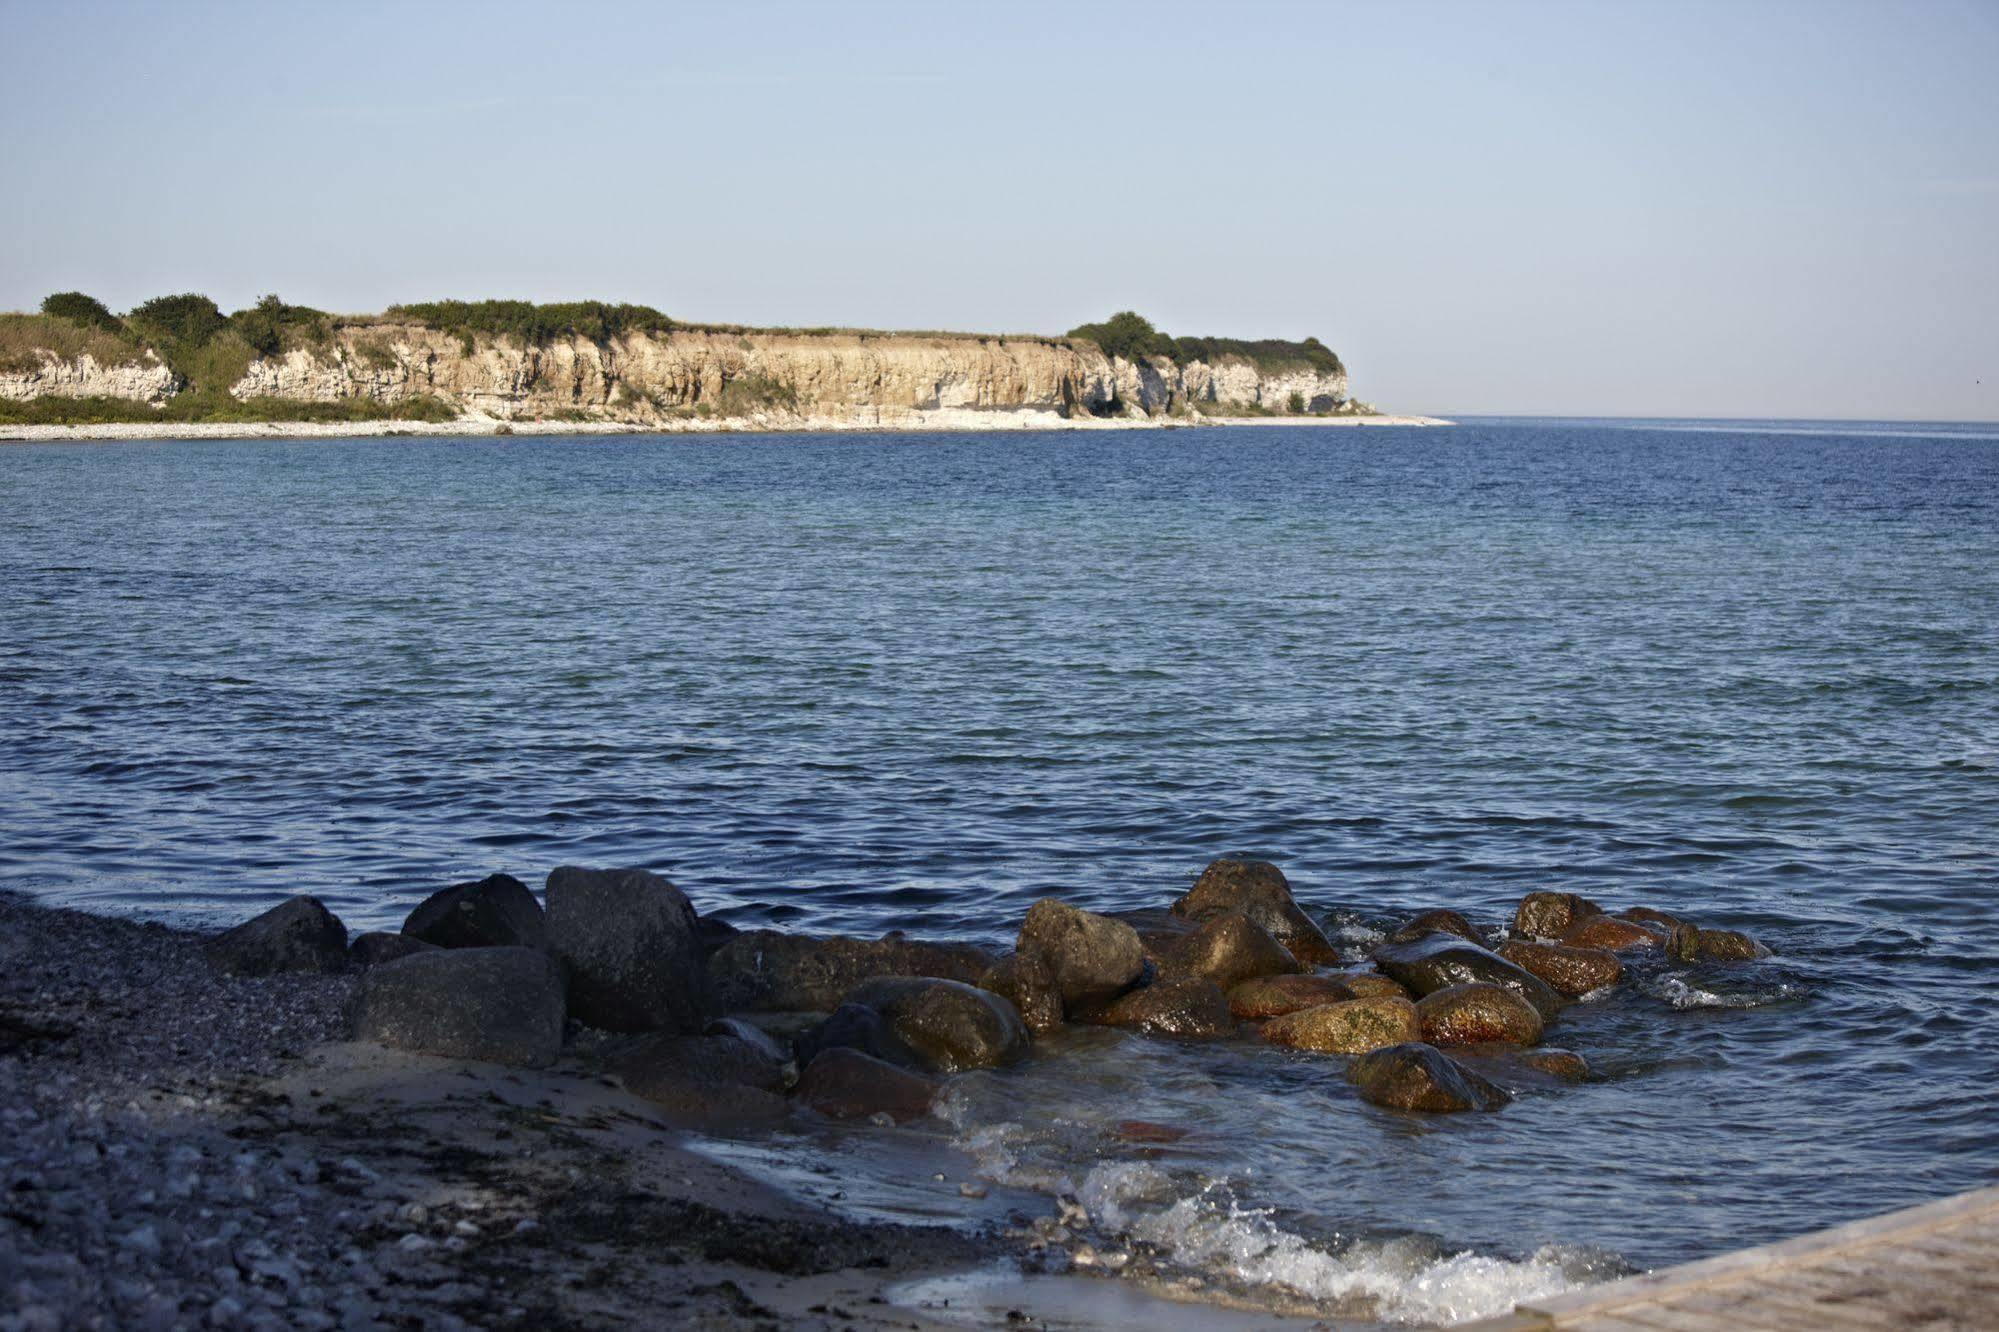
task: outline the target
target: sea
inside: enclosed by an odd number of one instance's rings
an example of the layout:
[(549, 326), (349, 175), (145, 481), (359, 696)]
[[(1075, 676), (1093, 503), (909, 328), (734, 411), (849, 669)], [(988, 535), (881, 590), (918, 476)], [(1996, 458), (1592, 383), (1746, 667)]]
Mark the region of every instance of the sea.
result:
[[(1095, 1241), (1232, 1290), (1281, 1292), (1342, 1316), (1400, 1322), (1470, 1318), (1591, 1280), (1704, 1257), (1995, 1182), (1999, 1160), (1999, 426), (1924, 423), (1467, 419), (1448, 429), (1273, 427), (1040, 433), (114, 442), (0, 445), (0, 886), (87, 910), (221, 927), (297, 893), (318, 894), (353, 928), (390, 928), (436, 887), (504, 870), (536, 886), (555, 864), (646, 865), (736, 926), (1009, 943), (1028, 904), (1046, 895), (1099, 911), (1164, 907), (1216, 856), (1268, 858), (1356, 964), (1400, 919), (1441, 906), (1497, 928), (1525, 892), (1551, 888), (1748, 932), (1774, 952), (1757, 963), (1635, 966), (1627, 983), (1562, 1015), (1547, 1039), (1586, 1056), (1593, 1076), (1484, 1114), (1414, 1117), (1359, 1102), (1337, 1060), (1239, 1040), (1189, 1045), (1096, 1028), (1067, 1032), (1017, 1068), (963, 1076), (923, 1134), (995, 1189), (1074, 1198)], [(1134, 1144), (1116, 1126), (1136, 1117), (1185, 1136)], [(860, 1130), (831, 1148), (877, 1164)]]

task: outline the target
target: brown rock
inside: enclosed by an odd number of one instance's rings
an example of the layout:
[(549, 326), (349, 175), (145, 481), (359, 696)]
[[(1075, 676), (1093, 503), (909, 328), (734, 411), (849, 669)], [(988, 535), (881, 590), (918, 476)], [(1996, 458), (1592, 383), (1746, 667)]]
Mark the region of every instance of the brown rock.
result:
[(880, 1014), (896, 1039), (911, 1050), (933, 1071), (947, 1073), (1014, 1063), (1028, 1053), (1029, 1035), (1011, 1003), (1002, 997), (967, 984), (937, 978), (889, 977), (867, 982), (848, 995), (848, 1002)]
[(1365, 1100), (1388, 1108), (1427, 1112), (1453, 1112), (1498, 1108), (1510, 1099), (1506, 1092), (1429, 1045), (1417, 1042), (1396, 1045), (1361, 1055), (1348, 1067), (1348, 1076)]
[(832, 1011), (852, 988), (869, 980), (890, 976), (927, 976), (974, 984), (996, 960), (990, 952), (970, 945), (917, 941), (893, 934), (878, 940), (792, 935), (772, 930), (747, 930), (732, 936), (707, 958), (707, 972), (723, 1009), (740, 1012)]
[(1697, 937), (1697, 948), (1700, 956), (1720, 961), (1734, 961), (1753, 960), (1769, 956), (1770, 950), (1745, 934), (1729, 930), (1699, 929)]
[(1518, 905), (1511, 930), (1513, 937), (1556, 939), (1574, 922), (1590, 915), (1600, 914), (1600, 909), (1593, 902), (1574, 894), (1545, 891), (1528, 893)]
[(1618, 981), (1623, 967), (1615, 954), (1605, 950), (1511, 939), (1497, 950), (1498, 954), (1534, 975), (1564, 996), (1577, 997)]
[(1063, 1005), (1051, 971), (1041, 957), (1016, 954), (1000, 959), (979, 978), (978, 987), (1006, 999), (1012, 1004), (1030, 1033), (1044, 1035), (1062, 1025), (1064, 1017)]
[(1575, 922), (1562, 932), (1558, 942), (1574, 947), (1603, 949), (1616, 952), (1641, 949), (1664, 948), (1667, 936), (1653, 928), (1611, 916), (1599, 914), (1585, 917)]
[(1657, 927), (1669, 932), (1675, 927), (1683, 923), (1682, 919), (1664, 911), (1642, 906), (1627, 909), (1617, 914), (1622, 918)]
[(1537, 1049), (1522, 1051), (1517, 1056), (1520, 1062), (1542, 1073), (1567, 1082), (1581, 1082), (1588, 1077), (1589, 1071), (1587, 1063), (1582, 1056), (1571, 1051), (1556, 1047), (1543, 1047)]
[(1352, 999), (1358, 997), (1341, 977), (1322, 975), (1278, 975), (1249, 980), (1227, 991), (1231, 1014), (1240, 1019), (1260, 1020), (1277, 1017), (1303, 1009)]
[(1455, 985), (1478, 981), (1501, 985), (1518, 993), (1538, 1010), (1545, 1021), (1554, 1019), (1566, 1001), (1548, 985), (1514, 963), (1479, 946), (1451, 935), (1433, 934), (1409, 942), (1384, 944), (1372, 953), (1375, 966), (1418, 997)]
[(1016, 942), (1016, 955), (1039, 958), (1048, 969), (1066, 1012), (1112, 999), (1137, 982), (1144, 968), (1144, 952), (1137, 933), (1129, 924), (1048, 898), (1036, 902), (1026, 914)]
[(1682, 922), (1671, 927), (1663, 946), (1665, 954), (1674, 961), (1693, 962), (1699, 957), (1700, 930), (1696, 926)]
[(1272, 1044), (1322, 1053), (1354, 1054), (1421, 1039), (1422, 1029), (1416, 1006), (1404, 997), (1373, 997), (1330, 1003), (1271, 1019), (1260, 1029), (1264, 1039)]
[(1238, 912), (1209, 918), (1187, 935), (1174, 947), (1161, 971), (1167, 976), (1200, 976), (1210, 980), (1226, 992), (1244, 982), (1263, 977), (1298, 973), (1304, 969), (1268, 932)]
[(1448, 933), (1484, 947), (1486, 941), (1464, 916), (1453, 910), (1439, 909), (1425, 912), (1405, 922), (1389, 935), (1390, 942), (1406, 942), (1433, 933)]
[(1511, 990), (1487, 983), (1468, 983), (1433, 992), (1416, 1003), (1423, 1041), (1436, 1046), (1470, 1045), (1501, 1042), (1529, 1046), (1540, 1041), (1544, 1022), (1532, 1005)]
[(942, 1084), (850, 1048), (832, 1048), (821, 1053), (803, 1070), (794, 1093), (797, 1102), (823, 1115), (838, 1119), (866, 1118), (881, 1112), (900, 1123), (928, 1115)]
[(1327, 972), (1328, 977), (1345, 985), (1355, 998), (1381, 997), (1410, 998), (1410, 992), (1394, 979), (1378, 972)]
[(1082, 1011), (1078, 1019), (1094, 1024), (1135, 1029), (1149, 1034), (1190, 1039), (1213, 1039), (1231, 1034), (1235, 1028), (1226, 996), (1213, 982), (1196, 976), (1162, 980), (1125, 994), (1107, 1005)]
[(1337, 961), (1337, 953), (1318, 926), (1295, 904), (1283, 873), (1267, 862), (1221, 859), (1208, 864), (1191, 889), (1170, 908), (1174, 915), (1197, 921), (1232, 911), (1240, 912), (1265, 929), (1300, 962), (1309, 965), (1327, 965)]

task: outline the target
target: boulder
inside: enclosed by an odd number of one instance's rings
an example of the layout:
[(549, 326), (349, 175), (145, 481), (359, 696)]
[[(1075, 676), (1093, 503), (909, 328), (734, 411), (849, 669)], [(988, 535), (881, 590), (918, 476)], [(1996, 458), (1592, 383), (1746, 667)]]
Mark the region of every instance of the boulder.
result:
[(245, 976), (264, 976), (288, 972), (339, 973), (347, 967), (347, 933), (343, 923), (316, 898), (301, 894), (209, 940), (204, 947), (212, 963), (223, 971)]
[(1639, 949), (1662, 949), (1668, 940), (1666, 932), (1628, 920), (1606, 915), (1595, 915), (1578, 919), (1562, 932), (1558, 941), (1573, 947), (1602, 949), (1617, 952)]
[(1496, 1043), (1532, 1045), (1540, 1041), (1544, 1022), (1532, 1004), (1510, 989), (1483, 982), (1472, 982), (1432, 992), (1416, 1003), (1423, 1041), (1439, 1047)]
[(482, 880), (454, 885), (430, 895), (409, 914), (402, 927), (402, 934), (442, 947), (522, 946), (547, 950), (548, 938), (542, 907), (523, 883), (507, 874), (494, 874)]
[(848, 1001), (880, 1014), (893, 1036), (912, 1051), (927, 1071), (947, 1073), (1014, 1063), (1028, 1053), (1029, 1034), (1011, 1003), (999, 996), (965, 983), (935, 978), (892, 977), (867, 982), (851, 993)]
[(429, 949), (372, 968), (363, 975), (355, 1002), (355, 1036), (400, 1050), (538, 1069), (552, 1064), (561, 1052), (565, 1012), (562, 974), (543, 951), (517, 947), (467, 949)]
[(1261, 861), (1222, 859), (1208, 864), (1190, 890), (1172, 904), (1171, 914), (1196, 921), (1231, 912), (1240, 912), (1267, 931), (1300, 962), (1310, 966), (1334, 964), (1338, 959), (1335, 949), (1316, 923), (1295, 904), (1286, 878), (1274, 865)]
[(1721, 961), (1736, 961), (1753, 960), (1770, 956), (1770, 950), (1745, 934), (1735, 931), (1702, 928), (1697, 931), (1697, 951), (1701, 957)]
[(356, 968), (366, 968), (384, 964), (412, 954), (436, 949), (436, 945), (403, 934), (377, 931), (360, 934), (354, 938), (348, 949), (348, 960)]
[(770, 1093), (782, 1093), (785, 1085), (783, 1052), (767, 1048), (767, 1043), (751, 1044), (728, 1034), (677, 1035), (654, 1034), (632, 1044), (608, 1061), (607, 1071), (619, 1078), (630, 1092), (652, 1100), (657, 1089), (668, 1089), (668, 1100), (679, 1098), (681, 1084), (704, 1082), (742, 1086)]
[(1139, 979), (1144, 965), (1144, 951), (1136, 931), (1131, 925), (1048, 898), (1036, 902), (1027, 913), (1016, 941), (1016, 955), (1039, 959), (1048, 968), (1065, 1011), (1073, 1011), (1085, 1005), (1106, 1002), (1127, 990)]
[(703, 1036), (726, 1036), (763, 1054), (781, 1066), (790, 1058), (790, 1053), (763, 1029), (742, 1019), (725, 1017), (710, 1021), (703, 1029)]
[(1422, 1039), (1422, 1030), (1416, 1005), (1404, 997), (1374, 997), (1354, 999), (1304, 1009), (1264, 1022), (1261, 1032), (1264, 1040), (1276, 1045), (1321, 1053), (1354, 1054)]
[(1405, 922), (1388, 936), (1389, 942), (1406, 942), (1433, 933), (1447, 933), (1484, 947), (1486, 940), (1470, 922), (1458, 912), (1446, 909), (1426, 911)]
[(715, 1011), (694, 910), (682, 893), (664, 878), (641, 869), (592, 869), (564, 866), (550, 872), (546, 887), (546, 930), (554, 954), (568, 971), (570, 1014), (587, 1025), (613, 1031), (698, 1032)]
[(1627, 909), (1618, 913), (1621, 918), (1656, 927), (1668, 931), (1684, 923), (1681, 918), (1660, 910), (1642, 906)]
[(1161, 968), (1163, 977), (1199, 976), (1210, 980), (1226, 993), (1247, 980), (1302, 972), (1303, 968), (1267, 931), (1239, 913), (1227, 913), (1204, 921), (1177, 943)]
[(1227, 992), (1231, 1015), (1239, 1019), (1260, 1020), (1278, 1017), (1304, 1009), (1356, 998), (1356, 994), (1340, 977), (1328, 975), (1304, 975), (1292, 974), (1261, 977), (1241, 983)]
[(1663, 949), (1668, 958), (1681, 962), (1694, 962), (1700, 957), (1700, 929), (1692, 924), (1681, 922), (1672, 926), (1667, 934)]
[(1419, 998), (1450, 986), (1477, 981), (1501, 985), (1518, 993), (1536, 1008), (1545, 1022), (1553, 1019), (1566, 1002), (1548, 985), (1519, 966), (1479, 946), (1450, 935), (1434, 934), (1409, 942), (1383, 945), (1371, 955), (1376, 967)]
[(928, 1115), (941, 1087), (940, 1083), (851, 1048), (831, 1048), (818, 1055), (802, 1072), (793, 1094), (797, 1102), (823, 1115), (838, 1119), (866, 1118), (882, 1113), (899, 1123)]
[(1616, 955), (1606, 950), (1578, 948), (1565, 945), (1510, 939), (1497, 950), (1499, 956), (1518, 965), (1564, 996), (1577, 997), (1618, 982), (1623, 966)]
[(1364, 1100), (1387, 1108), (1434, 1113), (1497, 1109), (1510, 1099), (1506, 1092), (1430, 1045), (1416, 1042), (1395, 1045), (1360, 1055), (1348, 1067), (1348, 1077)]
[(1030, 1033), (1043, 1036), (1063, 1024), (1064, 1008), (1052, 972), (1040, 957), (1015, 954), (1001, 959), (986, 970), (978, 979), (978, 987), (1000, 996), (1012, 1004)]
[(969, 945), (915, 941), (895, 933), (875, 941), (840, 936), (812, 937), (759, 929), (738, 932), (721, 944), (707, 961), (717, 1000), (728, 1011), (784, 1012), (833, 1010), (852, 989), (866, 981), (889, 976), (933, 977), (975, 984), (995, 960), (991, 952)]
[(1588, 916), (1600, 914), (1600, 908), (1594, 903), (1575, 894), (1546, 891), (1528, 893), (1518, 905), (1510, 932), (1513, 938), (1556, 939), (1574, 922)]
[(1565, 1049), (1553, 1047), (1542, 1048), (1521, 1051), (1517, 1056), (1520, 1062), (1541, 1073), (1565, 1082), (1582, 1082), (1589, 1076), (1588, 1064), (1581, 1055)]
[(820, 1023), (794, 1037), (793, 1048), (798, 1067), (804, 1069), (826, 1050), (842, 1048), (855, 1049), (882, 1061), (910, 1068), (924, 1067), (927, 1062), (897, 1036), (884, 1016), (872, 1008), (859, 1004), (844, 1004)]
[(1327, 974), (1328, 978), (1336, 980), (1346, 986), (1355, 998), (1378, 997), (1410, 998), (1409, 991), (1390, 977), (1377, 972), (1332, 972)]
[(1213, 982), (1201, 977), (1183, 977), (1175, 979), (1164, 979), (1128, 993), (1103, 1006), (1085, 1010), (1078, 1014), (1079, 1020), (1099, 1025), (1133, 1029), (1150, 1035), (1188, 1039), (1211, 1039), (1231, 1035), (1235, 1026), (1226, 996)]

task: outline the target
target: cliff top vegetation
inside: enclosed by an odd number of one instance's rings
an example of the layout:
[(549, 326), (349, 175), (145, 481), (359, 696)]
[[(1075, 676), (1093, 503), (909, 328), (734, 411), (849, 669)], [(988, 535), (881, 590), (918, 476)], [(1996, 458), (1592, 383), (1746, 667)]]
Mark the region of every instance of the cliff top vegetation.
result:
[(1133, 311), (1122, 311), (1099, 323), (1081, 325), (1069, 331), (1068, 339), (1093, 343), (1107, 355), (1134, 361), (1150, 357), (1162, 357), (1182, 365), (1198, 360), (1211, 364), (1228, 357), (1240, 358), (1265, 371), (1308, 369), (1328, 373), (1343, 373), (1344, 367), (1337, 355), (1316, 337), (1295, 341), (1273, 339), (1249, 340), (1199, 336), (1175, 337), (1156, 329), (1150, 321)]

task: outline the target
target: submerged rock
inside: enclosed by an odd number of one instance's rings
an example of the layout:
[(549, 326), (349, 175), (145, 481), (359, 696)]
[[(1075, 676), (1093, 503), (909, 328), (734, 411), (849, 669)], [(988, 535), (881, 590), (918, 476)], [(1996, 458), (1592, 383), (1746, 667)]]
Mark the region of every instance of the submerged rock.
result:
[(1606, 915), (1594, 915), (1577, 920), (1561, 933), (1559, 942), (1573, 947), (1602, 949), (1617, 952), (1639, 949), (1663, 949), (1669, 936), (1663, 931), (1628, 920)]
[(1246, 981), (1301, 972), (1303, 968), (1292, 955), (1265, 930), (1240, 913), (1227, 913), (1204, 921), (1175, 945), (1161, 970), (1166, 977), (1199, 976), (1211, 981), (1226, 992)]
[(992, 953), (970, 945), (923, 942), (893, 935), (874, 941), (839, 936), (813, 937), (761, 929), (738, 932), (721, 944), (707, 960), (717, 1000), (725, 1010), (771, 1012), (808, 1011), (831, 1012), (854, 987), (870, 980), (891, 976), (935, 977), (974, 984), (994, 964)]
[(1405, 942), (1434, 933), (1447, 933), (1484, 947), (1486, 940), (1464, 916), (1453, 910), (1439, 909), (1425, 912), (1405, 922), (1388, 936), (1388, 942)]
[(935, 978), (893, 977), (867, 982), (851, 993), (848, 1002), (878, 1012), (895, 1038), (911, 1050), (928, 1070), (947, 1073), (1014, 1063), (1028, 1053), (1029, 1034), (1011, 1003), (997, 995), (964, 983)]
[(1769, 949), (1745, 934), (1736, 931), (1703, 928), (1697, 931), (1697, 949), (1700, 956), (1719, 961), (1733, 961), (1754, 960), (1770, 956)]
[(1514, 991), (1535, 1007), (1545, 1022), (1553, 1019), (1565, 1002), (1550, 986), (1514, 963), (1475, 944), (1450, 935), (1433, 934), (1409, 942), (1383, 945), (1372, 954), (1374, 965), (1413, 994), (1421, 997), (1452, 986), (1473, 982), (1497, 984)]
[(349, 945), (348, 960), (356, 968), (366, 968), (381, 965), (409, 955), (434, 949), (436, 945), (399, 933), (375, 931), (356, 936)]
[(770, 1050), (726, 1034), (695, 1036), (657, 1035), (641, 1039), (610, 1061), (609, 1071), (620, 1079), (628, 1091), (656, 1105), (678, 1122), (691, 1125), (731, 1128), (773, 1123), (787, 1116), (789, 1108), (782, 1095), (785, 1088), (784, 1061)]
[(1073, 907), (1049, 897), (1036, 902), (1026, 914), (1016, 942), (1016, 956), (1038, 959), (1046, 966), (1066, 1012), (1091, 1004), (1106, 1002), (1136, 984), (1144, 967), (1144, 950), (1136, 931), (1127, 923)]
[(1303, 1009), (1348, 1000), (1358, 997), (1342, 977), (1327, 975), (1293, 975), (1268, 976), (1249, 980), (1230, 989), (1227, 994), (1231, 1014), (1238, 1019), (1261, 1020), (1277, 1017)]
[(1030, 1033), (1042, 1036), (1062, 1025), (1065, 1016), (1060, 994), (1051, 971), (1040, 957), (1015, 954), (997, 961), (978, 978), (977, 986), (1010, 1001)]
[(1615, 914), (1622, 918), (1669, 931), (1686, 922), (1681, 918), (1661, 910), (1641, 906), (1627, 909)]
[(1433, 991), (1415, 1004), (1421, 1026), (1421, 1039), (1435, 1047), (1500, 1043), (1532, 1045), (1540, 1040), (1544, 1023), (1536, 1008), (1514, 991), (1490, 983), (1474, 982)]
[(522, 946), (547, 950), (548, 938), (542, 907), (523, 883), (507, 874), (495, 874), (479, 881), (457, 884), (434, 893), (412, 911), (402, 926), (402, 934), (442, 947)]
[(546, 884), (546, 930), (554, 952), (568, 971), (570, 1013), (585, 1024), (612, 1031), (698, 1031), (715, 1012), (693, 907), (682, 893), (663, 877), (640, 869), (592, 869), (564, 866), (551, 871)]
[(1556, 939), (1575, 922), (1589, 916), (1601, 914), (1601, 909), (1594, 903), (1575, 894), (1546, 891), (1528, 893), (1518, 905), (1510, 932), (1514, 938)]
[(1517, 1056), (1520, 1062), (1542, 1073), (1566, 1082), (1582, 1082), (1589, 1076), (1587, 1061), (1577, 1053), (1557, 1047), (1543, 1047), (1537, 1049), (1521, 1051)]
[(1269, 862), (1221, 859), (1209, 863), (1188, 892), (1172, 904), (1172, 915), (1198, 921), (1229, 912), (1240, 912), (1268, 932), (1300, 962), (1309, 965), (1327, 965), (1337, 962), (1337, 952), (1318, 926), (1296, 905), (1284, 874)]
[(1133, 1029), (1151, 1035), (1191, 1039), (1213, 1039), (1231, 1034), (1235, 1026), (1225, 994), (1212, 982), (1200, 976), (1160, 980), (1124, 995), (1108, 1004), (1079, 1014), (1080, 1020), (1099, 1025)]
[(1614, 953), (1604, 950), (1511, 939), (1497, 950), (1498, 955), (1528, 971), (1564, 996), (1577, 997), (1619, 981), (1623, 965)]
[(823, 1115), (838, 1119), (866, 1118), (883, 1113), (899, 1123), (928, 1115), (942, 1084), (859, 1051), (842, 1047), (825, 1050), (804, 1067), (794, 1093), (797, 1102)]
[(1354, 1054), (1422, 1039), (1422, 1028), (1416, 1005), (1404, 997), (1367, 997), (1337, 1002), (1299, 1010), (1263, 1023), (1262, 1038), (1273, 1044), (1321, 1053)]
[(464, 949), (430, 949), (370, 969), (363, 977), (356, 998), (354, 1027), (357, 1038), (407, 1051), (531, 1068), (547, 1067), (560, 1055), (565, 1011), (562, 976), (546, 952), (518, 947)]
[(1363, 1099), (1386, 1108), (1437, 1113), (1497, 1109), (1511, 1099), (1505, 1091), (1430, 1045), (1418, 1042), (1383, 1048), (1357, 1057), (1348, 1068), (1348, 1075)]
[(221, 970), (244, 976), (264, 976), (289, 972), (339, 973), (347, 966), (347, 932), (341, 921), (314, 896), (299, 895), (207, 941), (205, 947), (209, 959)]

